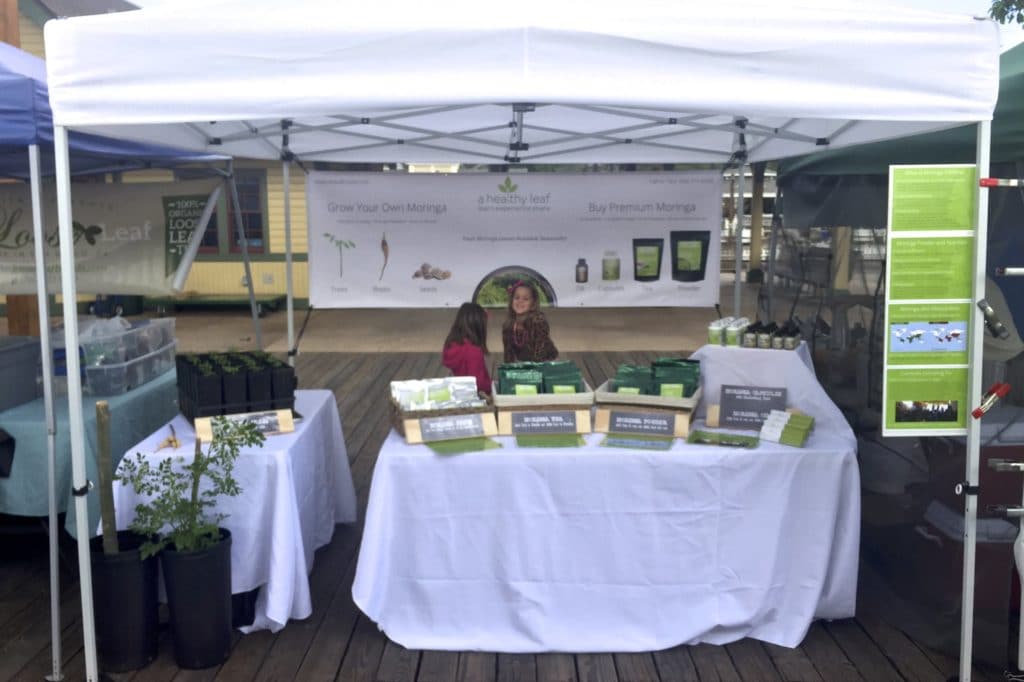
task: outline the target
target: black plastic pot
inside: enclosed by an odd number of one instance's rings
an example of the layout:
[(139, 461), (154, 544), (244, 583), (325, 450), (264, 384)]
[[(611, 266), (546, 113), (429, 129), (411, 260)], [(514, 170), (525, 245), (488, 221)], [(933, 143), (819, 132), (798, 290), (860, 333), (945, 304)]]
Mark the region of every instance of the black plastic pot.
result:
[(179, 552), (169, 546), (161, 554), (170, 618), (170, 626), (178, 667), (188, 669), (208, 668), (223, 663), (230, 655), (232, 622), (231, 568), (231, 536), (229, 531), (221, 528), (221, 541), (212, 547), (194, 552)]
[(283, 366), (274, 366), (271, 370), (272, 381), (273, 409), (292, 409), (294, 406), (294, 393), (297, 382), (294, 370), (291, 366), (285, 365)]
[(262, 411), (272, 409), (273, 404), (272, 395), (272, 382), (270, 369), (265, 367), (251, 368), (246, 376), (247, 380), (249, 411)]
[(139, 548), (145, 538), (129, 531), (119, 531), (118, 538), (120, 551), (112, 556), (103, 553), (101, 536), (90, 540), (93, 595), (97, 652), (101, 669), (106, 672), (122, 672), (142, 668), (154, 660), (158, 651), (158, 572), (157, 556), (141, 559)]
[(247, 381), (246, 376), (243, 372), (239, 371), (232, 373), (224, 371), (221, 376), (223, 392), (223, 401), (225, 414), (243, 413), (247, 411)]

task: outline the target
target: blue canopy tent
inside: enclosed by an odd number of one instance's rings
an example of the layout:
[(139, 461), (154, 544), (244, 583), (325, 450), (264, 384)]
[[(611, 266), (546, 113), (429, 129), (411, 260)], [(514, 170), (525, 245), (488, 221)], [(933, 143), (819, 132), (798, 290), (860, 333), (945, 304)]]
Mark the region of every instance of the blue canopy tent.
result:
[[(0, 177), (26, 180), (31, 186), (36, 269), (42, 353), (44, 399), (48, 440), (48, 465), (51, 607), (51, 653), (53, 672), (51, 679), (62, 679), (60, 645), (59, 590), (57, 567), (57, 512), (55, 494), (55, 439), (56, 433), (49, 331), (41, 193), (41, 177), (54, 175), (53, 128), (44, 61), (6, 43), (0, 43)], [(157, 145), (121, 141), (95, 135), (72, 133), (70, 137), (70, 165), (72, 174), (86, 174), (178, 165), (186, 163), (228, 162), (229, 156), (184, 151)], [(212, 198), (193, 240), (197, 245), (216, 200)], [(80, 566), (83, 596), (92, 594), (89, 572)], [(183, 265), (183, 272), (187, 272), (191, 257)]]

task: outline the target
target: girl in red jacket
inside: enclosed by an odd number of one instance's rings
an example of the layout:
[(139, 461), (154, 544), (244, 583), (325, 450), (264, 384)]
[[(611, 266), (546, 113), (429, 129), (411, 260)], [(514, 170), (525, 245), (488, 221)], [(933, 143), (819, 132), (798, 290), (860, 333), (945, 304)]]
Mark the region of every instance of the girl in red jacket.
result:
[(468, 302), (462, 304), (458, 311), (454, 322), (444, 344), (442, 359), (443, 365), (451, 370), (454, 376), (475, 376), (479, 391), (490, 395), (492, 390), (491, 379), (487, 369), (487, 356), (489, 352), (486, 345), (487, 325), (487, 313), (481, 306), (475, 303)]

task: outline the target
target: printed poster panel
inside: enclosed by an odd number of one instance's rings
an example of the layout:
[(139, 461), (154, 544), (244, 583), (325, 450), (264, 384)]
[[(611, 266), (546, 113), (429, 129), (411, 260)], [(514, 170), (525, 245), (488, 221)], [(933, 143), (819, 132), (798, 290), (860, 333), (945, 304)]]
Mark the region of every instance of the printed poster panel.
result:
[[(173, 183), (75, 184), (72, 193), (72, 212), (77, 291), (81, 294), (123, 294), (164, 295), (170, 293), (174, 274), (186, 246), (207, 198), (218, 180)], [(24, 184), (0, 184), (0, 294), (36, 294), (34, 240), (30, 188)], [(53, 185), (43, 187), (43, 221), (46, 244), (47, 290), (53, 293), (60, 291), (60, 260), (56, 197)]]
[(891, 170), (890, 231), (972, 230), (975, 218), (975, 196), (976, 168), (972, 165), (950, 165), (946, 166), (892, 166)]
[(902, 235), (890, 239), (889, 258), (891, 265), (890, 286), (887, 292), (889, 300), (934, 300), (962, 298), (965, 291), (971, 293), (973, 265), (973, 236), (959, 237), (918, 237)]
[(968, 391), (968, 342), (972, 312), (976, 168), (972, 165), (944, 166), (890, 166), (890, 191), (885, 320), (886, 339), (883, 374), (883, 436), (960, 435), (966, 433), (966, 418), (970, 411)]
[(971, 410), (966, 401), (968, 385), (968, 367), (918, 367), (914, 368), (891, 368), (886, 372), (885, 387), (888, 402), (892, 402), (892, 409), (886, 411), (885, 428), (896, 432), (888, 435), (905, 435), (901, 431), (911, 430), (928, 435), (956, 435), (966, 431), (966, 420)]
[(576, 174), (403, 174), (312, 172), (308, 177), (310, 300), (315, 307), (446, 307), (472, 300), (490, 308), (507, 306), (507, 288), (519, 280), (535, 283), (543, 306), (710, 306), (718, 301), (722, 178), (717, 170), (682, 173)]

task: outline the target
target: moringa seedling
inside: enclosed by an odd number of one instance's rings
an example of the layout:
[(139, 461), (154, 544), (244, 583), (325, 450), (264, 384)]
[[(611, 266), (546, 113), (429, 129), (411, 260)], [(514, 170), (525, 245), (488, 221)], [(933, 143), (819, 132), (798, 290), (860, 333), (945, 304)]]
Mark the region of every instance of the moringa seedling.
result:
[(356, 245), (351, 241), (338, 238), (329, 233), (324, 233), (324, 237), (338, 249), (339, 257), (339, 277), (343, 277), (343, 253), (345, 249), (350, 249), (355, 248)]

